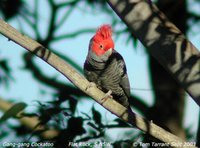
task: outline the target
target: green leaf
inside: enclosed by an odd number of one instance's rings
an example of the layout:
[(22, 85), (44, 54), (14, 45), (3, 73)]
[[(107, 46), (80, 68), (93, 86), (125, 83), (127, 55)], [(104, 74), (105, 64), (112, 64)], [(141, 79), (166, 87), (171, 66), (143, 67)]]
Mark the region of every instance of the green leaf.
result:
[(86, 130), (85, 130), (83, 125), (84, 121), (85, 120), (81, 117), (71, 117), (68, 121), (68, 127), (67, 127), (69, 131), (74, 131), (70, 134), (73, 134), (77, 136), (77, 135), (81, 135), (86, 133)]
[(72, 96), (69, 100), (70, 110), (71, 108), (72, 113), (75, 113), (78, 101), (74, 98)]
[(137, 38), (133, 38), (133, 47), (136, 48), (137, 48), (138, 44), (138, 42)]
[(102, 126), (101, 119), (101, 114), (96, 110), (95, 109), (93, 105), (92, 109), (93, 119), (97, 125), (98, 124), (100, 126)]
[(0, 123), (9, 119), (9, 118), (16, 117), (17, 114), (26, 108), (27, 104), (23, 102), (19, 102), (21, 103), (14, 104), (8, 111), (6, 111), (0, 119)]
[(0, 66), (6, 73), (10, 73), (10, 69), (8, 65), (8, 62), (6, 60), (2, 60), (1, 62), (0, 60)]
[(131, 126), (122, 120), (120, 119), (116, 119), (113, 121), (117, 122), (119, 127), (129, 127)]

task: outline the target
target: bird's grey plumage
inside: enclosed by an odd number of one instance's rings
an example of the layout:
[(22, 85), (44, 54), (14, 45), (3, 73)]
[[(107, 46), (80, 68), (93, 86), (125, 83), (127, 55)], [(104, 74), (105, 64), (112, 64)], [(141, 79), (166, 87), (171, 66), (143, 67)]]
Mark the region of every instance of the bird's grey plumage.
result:
[(84, 65), (84, 73), (88, 80), (92, 82), (96, 83), (97, 87), (99, 87), (102, 91), (106, 92), (110, 90), (112, 91), (112, 95), (114, 99), (126, 107), (130, 106), (129, 105), (128, 99), (130, 96), (130, 86), (127, 73), (126, 67), (124, 61), (122, 57), (117, 51), (113, 50), (113, 52), (107, 61), (101, 62), (97, 61), (92, 58), (90, 54), (88, 54), (87, 58)]

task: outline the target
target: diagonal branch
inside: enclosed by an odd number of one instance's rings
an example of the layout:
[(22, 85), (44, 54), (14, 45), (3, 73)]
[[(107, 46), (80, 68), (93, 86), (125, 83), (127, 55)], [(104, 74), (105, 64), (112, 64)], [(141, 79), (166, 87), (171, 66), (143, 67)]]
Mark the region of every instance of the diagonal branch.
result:
[(108, 2), (111, 7), (128, 27), (135, 37), (137, 37), (148, 50), (153, 57), (169, 72), (190, 95), (196, 103), (200, 106), (200, 54), (197, 48), (188, 40), (186, 38), (176, 26), (170, 22), (164, 14), (160, 12), (156, 6), (152, 2), (151, 6), (146, 0), (108, 0)]
[(129, 123), (135, 127), (152, 136), (162, 141), (170, 144), (171, 146), (175, 143), (184, 144), (184, 141), (178, 137), (172, 134), (161, 128), (152, 122), (148, 121), (140, 116), (139, 116), (134, 113), (129, 111), (123, 106), (117, 102), (113, 99), (105, 99), (107, 100), (102, 102), (102, 98), (105, 96), (105, 93), (100, 90), (96, 87), (88, 87), (90, 83), (89, 82), (88, 80), (83, 77), (83, 76), (76, 72), (74, 68), (73, 68), (63, 60), (53, 53), (51, 52), (40, 44), (26, 36), (19, 33), (18, 31), (2, 20), (0, 18), (0, 33), (11, 40), (18, 44), (39, 57), (54, 68), (61, 73), (68, 79), (76, 86), (81, 90), (91, 97), (105, 108), (123, 120)]
[(59, 82), (57, 81), (53, 78), (48, 77), (44, 74), (42, 72), (33, 62), (33, 55), (30, 53), (25, 53), (24, 58), (26, 64), (25, 67), (26, 69), (31, 70), (32, 73), (34, 78), (39, 81), (46, 85), (50, 86), (52, 88), (65, 91), (65, 93), (72, 94), (74, 94), (76, 96), (85, 96), (85, 94), (83, 92), (76, 88), (72, 86), (65, 83)]
[[(25, 68), (31, 71), (34, 78), (45, 85), (47, 85), (53, 88), (58, 90), (63, 91), (68, 94), (72, 94), (76, 96), (80, 96), (83, 97), (87, 95), (78, 89), (68, 84), (60, 82), (50, 77), (49, 77), (43, 73), (42, 72), (33, 61), (33, 55), (30, 53), (25, 53), (24, 55), (24, 59), (26, 66), (25, 64)], [(131, 95), (130, 104), (142, 114), (145, 114), (149, 108), (148, 105), (143, 102), (142, 99), (137, 96), (133, 95)], [(66, 60), (65, 61), (71, 65), (73, 65), (74, 68), (80, 72), (82, 71), (79, 66), (72, 62), (71, 63), (70, 59)], [(58, 53), (56, 54), (60, 56), (58, 57), (62, 57), (62, 59), (67, 59)], [(56, 53), (56, 52), (57, 51), (53, 52)]]
[[(65, 13), (63, 17), (61, 19), (57, 24), (55, 29), (59, 30), (57, 29), (59, 28), (63, 25), (67, 18), (69, 18), (70, 14), (73, 12), (74, 8), (75, 7), (70, 7), (68, 11), (66, 12)], [(60, 8), (59, 5), (58, 8)], [(65, 7), (65, 9), (66, 9), (66, 8)]]

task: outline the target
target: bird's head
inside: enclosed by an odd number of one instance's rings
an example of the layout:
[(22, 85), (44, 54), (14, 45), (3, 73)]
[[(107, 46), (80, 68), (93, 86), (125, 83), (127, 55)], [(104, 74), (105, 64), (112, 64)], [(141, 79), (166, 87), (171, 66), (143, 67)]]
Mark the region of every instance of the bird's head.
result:
[(99, 62), (103, 62), (107, 61), (110, 56), (112, 53), (114, 49), (114, 43), (112, 39), (112, 30), (111, 26), (106, 24), (107, 25), (103, 25), (98, 28), (95, 34), (91, 40), (90, 42), (89, 51), (91, 52), (92, 56), (93, 59), (99, 61)]

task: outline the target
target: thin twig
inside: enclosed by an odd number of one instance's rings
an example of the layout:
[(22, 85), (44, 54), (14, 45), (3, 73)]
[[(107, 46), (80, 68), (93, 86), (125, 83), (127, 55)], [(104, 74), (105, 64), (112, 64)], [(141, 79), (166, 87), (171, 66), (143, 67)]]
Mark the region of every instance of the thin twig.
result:
[(61, 8), (62, 7), (64, 7), (75, 4), (79, 1), (77, 0), (69, 0), (66, 2), (62, 2), (56, 5)]
[(86, 28), (85, 29), (81, 29), (74, 32), (64, 34), (56, 36), (54, 38), (53, 42), (54, 42), (68, 38), (70, 38), (78, 36), (82, 34), (89, 33), (91, 33), (95, 32), (96, 29)]
[(57, 24), (55, 29), (57, 30), (65, 23), (67, 18), (69, 18), (70, 14), (73, 12), (74, 8), (75, 7), (71, 7), (69, 8), (68, 8), (66, 13), (65, 13), (61, 19)]

